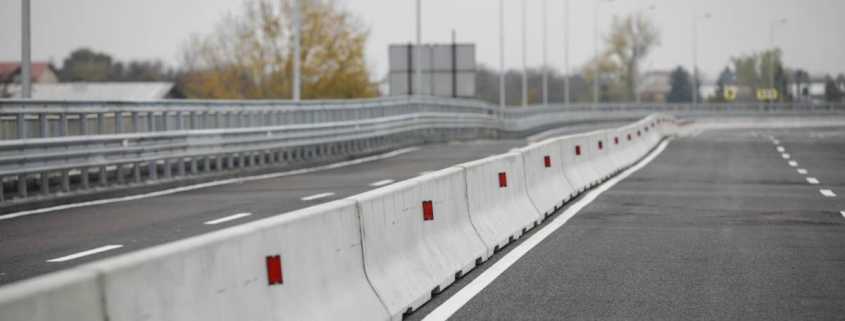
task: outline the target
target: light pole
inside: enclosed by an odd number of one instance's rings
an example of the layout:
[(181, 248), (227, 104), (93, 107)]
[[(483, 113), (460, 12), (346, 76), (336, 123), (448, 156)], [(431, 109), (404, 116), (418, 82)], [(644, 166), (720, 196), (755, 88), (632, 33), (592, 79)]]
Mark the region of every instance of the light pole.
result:
[[(632, 89), (636, 103), (640, 103), (641, 99), (639, 89), (639, 72), (638, 67), (636, 63), (639, 56), (639, 45), (637, 42), (637, 38), (635, 35), (633, 38), (633, 61), (631, 74), (632, 80)], [(639, 27), (640, 20), (640, 16), (645, 10), (652, 11), (657, 8), (653, 4), (645, 8), (642, 8), (636, 11), (634, 16), (631, 22), (633, 24), (632, 28), (636, 36), (637, 30)], [(634, 18), (637, 21), (633, 21)]]
[(296, 102), (300, 101), (301, 97), (301, 27), (300, 14), (301, 16), (300, 0), (293, 0), (293, 35), (294, 39), (293, 43), (294, 49), (293, 56), (293, 78), (292, 99)]
[(564, 73), (565, 71), (564, 80), (564, 104), (567, 105), (570, 103), (570, 66), (569, 62), (570, 56), (570, 26), (569, 22), (570, 14), (570, 4), (569, 0), (565, 0), (564, 5), (564, 29), (565, 42), (564, 55)]
[(698, 39), (698, 21), (701, 20), (711, 19), (711, 13), (707, 13), (700, 16), (696, 14), (693, 15), (693, 42), (692, 47), (693, 47), (692, 88), (691, 87), (692, 95), (692, 104), (696, 105), (699, 99), (698, 96), (698, 70), (697, 66), (698, 62)]
[(609, 3), (615, 0), (596, 0), (594, 8), (594, 45), (594, 59), (596, 59), (596, 69), (593, 81), (593, 96), (594, 104), (598, 105), (599, 99), (599, 75), (599, 51), (598, 47), (599, 37), (599, 21), (599, 8), (602, 3)]
[(504, 0), (499, 0), (499, 21), (500, 19), (499, 28), (499, 67), (500, 71), (499, 78), (499, 89), (500, 117), (503, 117), (504, 113), (504, 109), (506, 104), (506, 100), (505, 67), (505, 63), (504, 44), (505, 40), (504, 33)]
[(522, 3), (522, 63), (523, 67), (522, 76), (522, 106), (526, 108), (528, 104), (527, 89), (527, 39), (526, 4), (526, 0), (523, 0)]
[(422, 51), (421, 44), (422, 46), (421, 39), (422, 26), (421, 17), (421, 0), (416, 0), (416, 46), (414, 55), (415, 75), (415, 94), (420, 95), (422, 90), (422, 84), (421, 55)]
[(769, 59), (768, 65), (769, 73), (769, 89), (775, 89), (774, 72), (774, 66), (775, 54), (774, 50), (775, 46), (774, 32), (776, 27), (780, 25), (784, 25), (789, 21), (785, 18), (781, 18), (776, 20), (775, 20), (770, 23), (769, 34), (769, 38), (770, 44), (773, 49), (773, 51)]
[(542, 20), (543, 25), (542, 42), (543, 40), (542, 48), (543, 64), (542, 69), (543, 103), (544, 106), (548, 105), (549, 101), (548, 88), (548, 74), (547, 51), (547, 28), (548, 30), (547, 21), (547, 0), (543, 0), (543, 5), (542, 9), (543, 13)]
[(21, 13), (22, 17), (22, 41), (21, 45), (22, 49), (21, 54), (22, 54), (21, 65), (21, 83), (22, 87), (21, 97), (25, 99), (31, 98), (31, 42), (30, 15), (31, 9), (30, 4), (30, 0), (22, 0), (22, 9)]

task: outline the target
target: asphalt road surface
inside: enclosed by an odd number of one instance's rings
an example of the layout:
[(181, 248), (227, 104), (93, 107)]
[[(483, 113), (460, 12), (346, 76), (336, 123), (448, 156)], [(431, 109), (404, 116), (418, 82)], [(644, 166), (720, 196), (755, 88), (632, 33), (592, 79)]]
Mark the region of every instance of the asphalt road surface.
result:
[[(674, 140), (654, 161), (608, 190), (521, 258), (453, 314), (451, 320), (845, 320), (845, 136), (842, 128), (705, 132), (697, 136)], [(508, 252), (504, 252), (463, 279), (407, 319), (418, 320), (448, 300)]]

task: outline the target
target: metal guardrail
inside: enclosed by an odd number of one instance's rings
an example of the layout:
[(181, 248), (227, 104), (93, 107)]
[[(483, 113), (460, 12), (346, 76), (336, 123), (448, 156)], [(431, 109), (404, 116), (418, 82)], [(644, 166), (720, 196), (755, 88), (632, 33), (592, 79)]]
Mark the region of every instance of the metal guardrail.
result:
[(496, 107), (479, 101), (423, 97), (400, 97), (365, 100), (313, 101), (296, 104), (286, 101), (191, 101), (109, 102), (0, 100), (0, 151), (0, 212), (36, 206), (45, 201), (54, 201), (79, 196), (189, 181), (205, 180), (251, 172), (276, 170), (368, 154), (430, 141), (495, 137), (503, 132), (523, 132), (570, 122), (613, 119), (626, 120), (661, 112), (682, 116), (691, 116), (735, 114), (817, 112), (845, 113), (845, 106), (839, 105), (635, 105), (625, 104), (603, 105), (535, 106), (528, 108), (509, 108), (501, 112)]

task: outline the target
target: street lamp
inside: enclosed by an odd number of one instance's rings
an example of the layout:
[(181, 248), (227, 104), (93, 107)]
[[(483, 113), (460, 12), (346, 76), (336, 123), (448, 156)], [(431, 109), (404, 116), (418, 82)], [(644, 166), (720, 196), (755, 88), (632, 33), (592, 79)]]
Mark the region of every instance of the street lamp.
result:
[(548, 89), (548, 77), (547, 48), (547, 0), (543, 0), (542, 7), (543, 14), (542, 19), (543, 28), (542, 39), (543, 43), (542, 46), (543, 54), (542, 52), (543, 62), (542, 70), (543, 102), (544, 106), (548, 105), (549, 100)]
[(594, 10), (594, 59), (596, 59), (596, 70), (593, 81), (593, 96), (594, 104), (598, 104), (599, 100), (599, 67), (598, 63), (599, 51), (598, 47), (599, 37), (599, 25), (598, 21), (599, 17), (599, 8), (602, 3), (610, 3), (615, 0), (596, 0)]
[(500, 31), (499, 40), (499, 65), (500, 69), (499, 80), (499, 89), (500, 117), (503, 117), (506, 101), (506, 97), (505, 70), (505, 66), (504, 43), (505, 38), (504, 35), (504, 0), (500, 0), (499, 3), (499, 33)]
[(570, 17), (570, 0), (565, 0), (564, 11), (564, 35), (565, 39), (564, 58), (564, 73), (565, 71), (564, 80), (564, 104), (567, 105), (570, 103), (570, 61), (569, 63), (570, 55), (570, 25), (569, 21)]
[(22, 9), (21, 13), (22, 17), (22, 39), (21, 76), (21, 98), (27, 99), (31, 98), (31, 32), (30, 15), (31, 13), (30, 0), (22, 0)]
[(711, 13), (706, 13), (703, 15), (693, 15), (693, 52), (692, 89), (691, 87), (692, 95), (692, 104), (696, 105), (699, 99), (698, 86), (698, 66), (697, 68), (698, 60), (698, 39), (698, 20), (706, 20), (711, 18)]
[(523, 67), (522, 76), (522, 106), (526, 108), (528, 104), (527, 89), (527, 41), (526, 10), (526, 0), (523, 0), (521, 10), (522, 8), (522, 63)]
[[(789, 21), (785, 18), (781, 18), (775, 20), (770, 23), (769, 34), (770, 45), (774, 49), (775, 46), (774, 31), (777, 26), (784, 25)], [(769, 59), (768, 68), (769, 66), (769, 89), (775, 89), (774, 76), (774, 52), (772, 52), (772, 55)]]
[(414, 54), (415, 73), (415, 84), (416, 90), (413, 91), (418, 95), (420, 95), (422, 90), (422, 82), (421, 57), (422, 51), (421, 34), (422, 30), (421, 13), (421, 0), (416, 0), (416, 46)]

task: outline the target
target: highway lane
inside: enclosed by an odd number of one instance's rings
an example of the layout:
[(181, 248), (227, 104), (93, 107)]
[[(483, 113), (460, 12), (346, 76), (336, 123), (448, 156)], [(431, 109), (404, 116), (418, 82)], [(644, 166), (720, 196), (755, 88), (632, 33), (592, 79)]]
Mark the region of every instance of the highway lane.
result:
[[(451, 320), (838, 320), (845, 314), (845, 219), (839, 211), (845, 210), (845, 130), (816, 129), (705, 132), (696, 137), (675, 140), (656, 160), (610, 189), (511, 266), (452, 316)], [(508, 252), (504, 252), (408, 318), (417, 321), (451, 297)], [(812, 184), (797, 169), (804, 169), (820, 182)], [(828, 198), (819, 192), (827, 188), (838, 195)]]
[[(422, 146), (417, 150), (391, 158), (317, 172), (210, 187), (168, 195), (116, 203), (69, 209), (0, 221), (0, 285), (91, 261), (168, 242), (346, 197), (388, 184), (387, 180), (395, 182), (414, 177), (425, 172), (438, 170), (460, 163), (502, 153), (527, 144), (524, 140), (462, 142)], [(112, 245), (122, 245), (118, 247), (104, 248)]]

